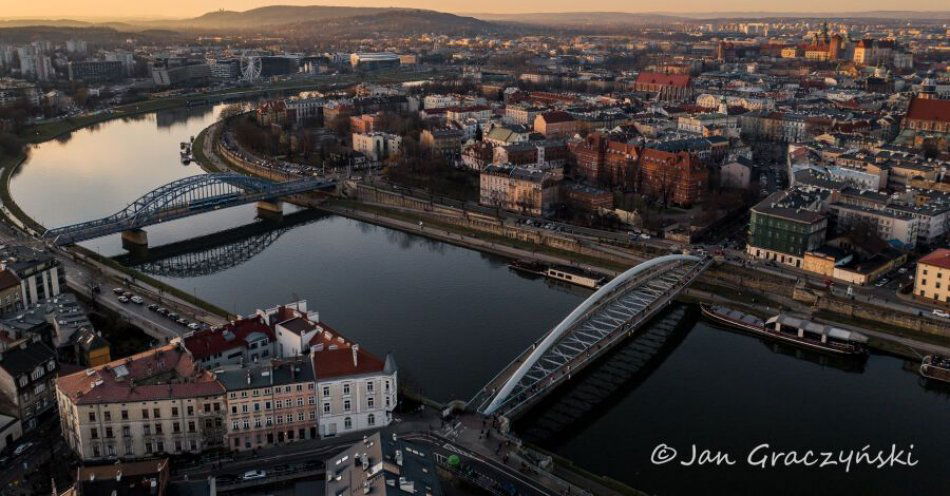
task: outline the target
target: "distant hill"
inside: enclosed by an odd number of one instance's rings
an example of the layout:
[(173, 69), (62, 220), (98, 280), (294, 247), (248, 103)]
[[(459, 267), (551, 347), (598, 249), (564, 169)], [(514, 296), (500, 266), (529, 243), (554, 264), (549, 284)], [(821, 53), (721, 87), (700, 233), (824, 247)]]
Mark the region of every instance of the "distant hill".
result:
[(482, 20), (499, 22), (511, 22), (525, 24), (547, 26), (560, 26), (576, 28), (588, 27), (603, 28), (614, 28), (622, 26), (633, 26), (653, 24), (665, 24), (687, 20), (686, 16), (646, 13), (606, 12), (562, 12), (558, 13), (497, 14), (471, 14), (472, 16)]

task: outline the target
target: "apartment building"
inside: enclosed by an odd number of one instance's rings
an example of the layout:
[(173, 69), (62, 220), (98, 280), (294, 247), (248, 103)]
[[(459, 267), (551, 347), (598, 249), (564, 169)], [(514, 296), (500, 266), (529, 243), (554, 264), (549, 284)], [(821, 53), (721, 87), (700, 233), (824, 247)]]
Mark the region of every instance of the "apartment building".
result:
[(219, 372), (216, 376), (227, 392), (226, 445), (233, 450), (253, 449), (292, 441), (317, 438), (316, 418), (317, 414), (313, 368), (308, 356), (285, 359), (275, 359), (266, 364), (247, 367), (239, 367)]
[(377, 162), (390, 157), (399, 153), (401, 147), (402, 139), (400, 136), (392, 134), (380, 132), (372, 132), (368, 133), (352, 133), (352, 146), (354, 150), (363, 153), (370, 161)]
[(40, 341), (38, 335), (33, 335), (30, 339), (22, 341), (14, 347), (0, 351), (0, 413), (20, 419), (23, 432), (32, 431), (41, 421), (41, 417), (55, 406), (54, 391), (54, 382), (58, 369), (54, 351)]
[(225, 389), (212, 373), (199, 367), (180, 339), (176, 338), (166, 345), (100, 366), (60, 377), (56, 381), (56, 392), (63, 437), (81, 459), (90, 461), (111, 459), (152, 457), (164, 454), (196, 453), (223, 445), (226, 405)]
[(950, 305), (950, 249), (942, 248), (936, 250), (922, 258), (918, 260), (913, 293), (915, 296)]
[(491, 165), (482, 170), (480, 177), (480, 203), (487, 206), (498, 207), (511, 211), (520, 212), (535, 216), (540, 216), (550, 213), (557, 200), (559, 182), (554, 175), (535, 169), (531, 169), (508, 165)]

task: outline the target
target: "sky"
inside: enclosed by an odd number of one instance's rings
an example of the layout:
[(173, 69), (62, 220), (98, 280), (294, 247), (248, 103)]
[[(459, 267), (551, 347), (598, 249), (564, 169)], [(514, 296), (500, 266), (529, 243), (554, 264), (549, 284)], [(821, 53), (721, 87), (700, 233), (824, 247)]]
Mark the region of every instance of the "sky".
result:
[(170, 18), (192, 17), (220, 9), (241, 11), (268, 5), (334, 5), (420, 8), (459, 13), (507, 13), (540, 12), (597, 11), (651, 12), (659, 11), (682, 13), (720, 11), (757, 11), (838, 12), (880, 10), (912, 10), (925, 11), (948, 10), (946, 0), (838, 0), (831, 2), (824, 0), (800, 0), (792, 3), (778, 0), (720, 0), (712, 4), (707, 0), (679, 0), (675, 2), (659, 3), (643, 0), (588, 0), (582, 3), (575, 0), (438, 0), (335, 0), (324, 2), (309, 0), (42, 0), (35, 1), (19, 0), (0, 0), (0, 18), (38, 17), (43, 18)]

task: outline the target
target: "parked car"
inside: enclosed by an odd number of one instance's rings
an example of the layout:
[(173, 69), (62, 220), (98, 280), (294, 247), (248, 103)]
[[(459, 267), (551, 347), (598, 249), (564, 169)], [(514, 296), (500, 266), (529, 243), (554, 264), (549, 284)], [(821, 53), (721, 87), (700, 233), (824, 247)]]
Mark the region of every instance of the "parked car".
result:
[(115, 287), (117, 288), (113, 288), (113, 293), (117, 295), (121, 295), (124, 293), (124, 289), (119, 287)]
[(119, 296), (117, 299), (119, 302), (125, 304), (125, 303), (129, 303), (130, 300), (126, 296), (122, 295), (124, 296)]
[(33, 442), (25, 442), (17, 447), (13, 452), (14, 456), (19, 456), (26, 452), (28, 450), (33, 446)]
[(159, 309), (159, 305), (154, 303), (152, 304), (150, 304), (147, 306), (148, 310), (152, 311), (156, 311)]
[(200, 329), (200, 325), (197, 323), (191, 322), (193, 323), (189, 323), (187, 327), (190, 329), (194, 330), (198, 330)]
[(144, 299), (142, 297), (135, 295), (130, 298), (131, 301), (136, 304), (141, 305), (144, 303)]
[(950, 314), (946, 311), (938, 309), (934, 309), (933, 311), (933, 315), (944, 318), (950, 318)]
[(258, 469), (245, 472), (242, 479), (246, 481), (255, 480), (266, 478), (266, 472), (261, 469)]
[(164, 307), (160, 307), (155, 311), (159, 314), (163, 316), (164, 316), (168, 315), (169, 311)]

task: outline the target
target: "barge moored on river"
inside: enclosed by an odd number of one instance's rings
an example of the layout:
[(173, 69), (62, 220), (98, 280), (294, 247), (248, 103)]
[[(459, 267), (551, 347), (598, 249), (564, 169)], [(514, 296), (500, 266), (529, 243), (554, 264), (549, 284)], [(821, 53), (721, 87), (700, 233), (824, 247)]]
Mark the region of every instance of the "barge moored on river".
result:
[(950, 358), (939, 355), (929, 355), (924, 357), (919, 369), (919, 374), (926, 378), (947, 383), (950, 383)]
[(801, 347), (841, 355), (863, 355), (867, 353), (867, 337), (859, 333), (786, 315), (780, 314), (766, 320), (726, 307), (718, 305), (701, 304), (702, 315), (713, 322), (750, 332), (766, 338), (788, 343)]
[(602, 285), (606, 279), (603, 275), (581, 269), (559, 265), (550, 265), (535, 261), (518, 259), (512, 262), (508, 265), (510, 269), (531, 274), (540, 275), (554, 280), (568, 283), (592, 289), (596, 289)]

